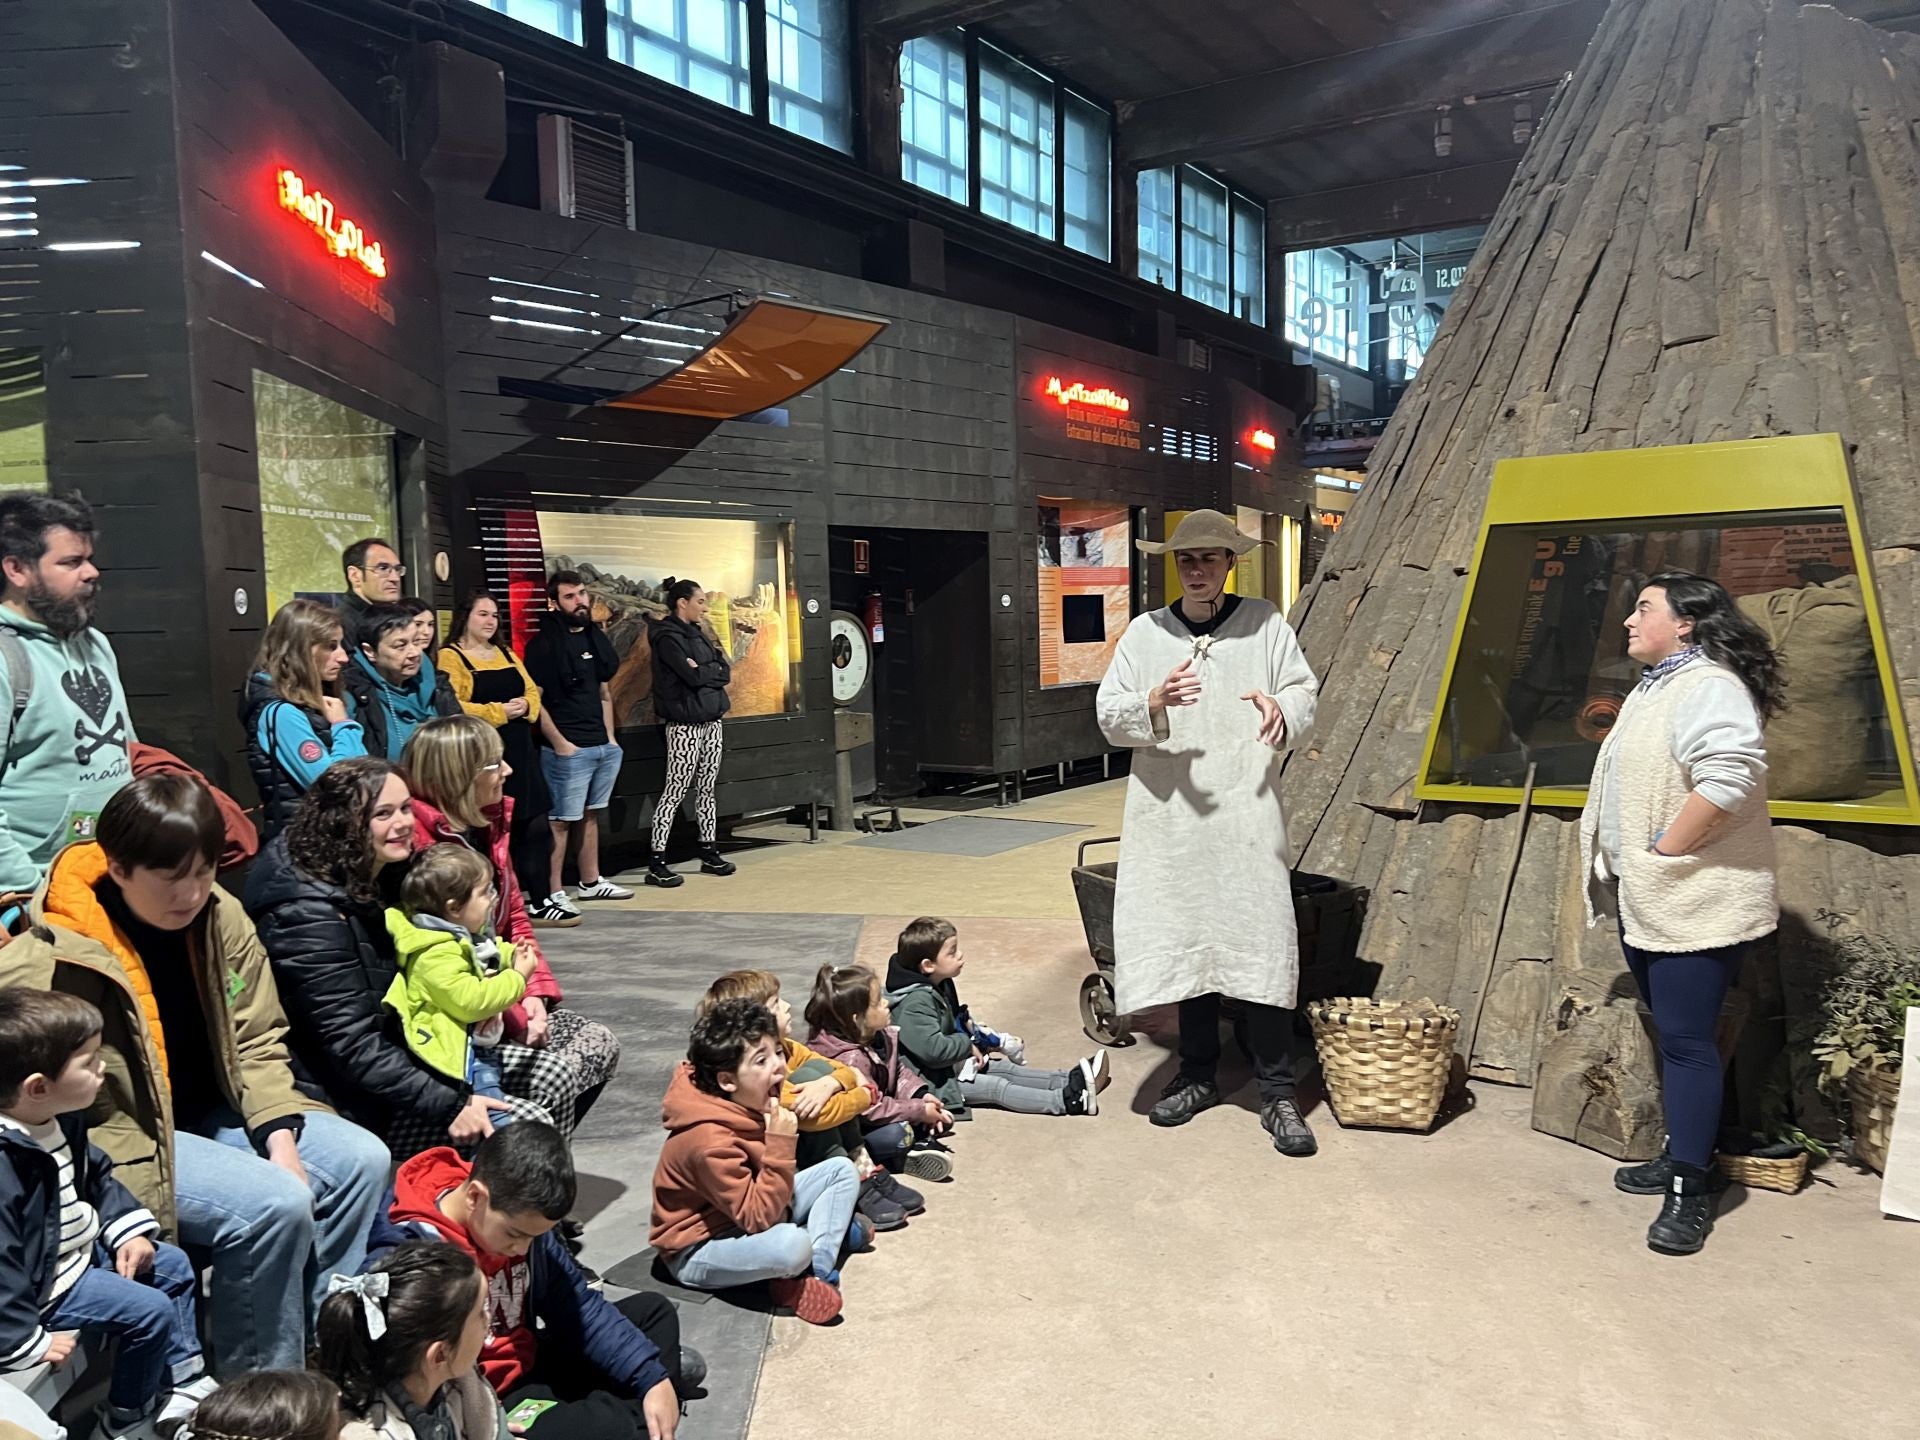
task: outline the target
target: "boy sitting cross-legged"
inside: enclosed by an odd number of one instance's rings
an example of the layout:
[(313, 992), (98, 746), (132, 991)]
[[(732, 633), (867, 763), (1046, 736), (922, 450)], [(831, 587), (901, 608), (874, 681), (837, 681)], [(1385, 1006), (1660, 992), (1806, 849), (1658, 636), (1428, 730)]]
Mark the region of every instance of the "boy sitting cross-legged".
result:
[(778, 1021), (765, 1005), (735, 998), (706, 1006), (692, 1028), (687, 1061), (678, 1068), (663, 1102), (663, 1121), (669, 1133), (655, 1173), (650, 1239), (668, 1272), (681, 1284), (693, 1289), (721, 1289), (767, 1280), (773, 1299), (809, 1323), (825, 1324), (841, 1312), (838, 1259), (850, 1236), (860, 1186), (853, 1163), (845, 1157), (828, 1158), (796, 1175), (797, 1118), (779, 1099), (787, 1071)]
[(642, 1291), (614, 1305), (591, 1287), (554, 1230), (572, 1209), (576, 1193), (575, 1169), (563, 1137), (550, 1125), (523, 1120), (488, 1137), (467, 1164), (451, 1147), (428, 1150), (403, 1163), (371, 1237), (370, 1260), (408, 1240), (448, 1241), (471, 1255), (485, 1278), (488, 1334), (480, 1353), (479, 1369), (504, 1402), (516, 1426), (536, 1440), (641, 1440), (673, 1436), (679, 1420), (680, 1396), (697, 1388), (706, 1368), (697, 1353), (680, 1348), (678, 1315), (663, 1297)]
[(92, 1003), (64, 992), (10, 987), (0, 991), (0, 1370), (19, 1370), (47, 1362), (57, 1369), (70, 1359), (80, 1333), (118, 1338), (118, 1355), (94, 1434), (102, 1439), (178, 1426), (215, 1387), (205, 1370), (194, 1314), (195, 1273), (183, 1251), (158, 1241), (159, 1223), (113, 1175), (111, 1160), (89, 1142), (85, 1114), (103, 1085), (102, 1014)]

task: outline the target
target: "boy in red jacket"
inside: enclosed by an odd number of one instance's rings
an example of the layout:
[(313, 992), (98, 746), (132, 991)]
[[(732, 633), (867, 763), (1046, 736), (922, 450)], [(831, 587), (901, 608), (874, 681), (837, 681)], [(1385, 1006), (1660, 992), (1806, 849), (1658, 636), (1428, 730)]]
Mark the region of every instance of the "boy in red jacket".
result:
[(577, 1178), (564, 1139), (549, 1125), (525, 1120), (498, 1130), (479, 1147), (470, 1166), (449, 1146), (426, 1151), (405, 1162), (372, 1233), (369, 1260), (409, 1239), (450, 1241), (471, 1255), (486, 1277), (489, 1329), (478, 1366), (523, 1431), (537, 1440), (672, 1440), (680, 1417), (680, 1395), (697, 1388), (706, 1368), (695, 1352), (680, 1348), (678, 1315), (663, 1297), (642, 1291), (615, 1305), (593, 1290), (553, 1231), (574, 1205)]
[(860, 1186), (852, 1161), (839, 1156), (796, 1173), (797, 1118), (779, 1100), (787, 1069), (778, 1022), (767, 1006), (735, 998), (712, 1005), (697, 1019), (690, 1037), (688, 1060), (678, 1068), (663, 1103), (663, 1121), (670, 1133), (655, 1170), (651, 1239), (665, 1267), (681, 1285), (697, 1289), (721, 1289), (766, 1280), (775, 1303), (789, 1308), (809, 1323), (826, 1324), (842, 1309), (837, 1265), (843, 1243), (860, 1249), (868, 1237), (853, 1213)]

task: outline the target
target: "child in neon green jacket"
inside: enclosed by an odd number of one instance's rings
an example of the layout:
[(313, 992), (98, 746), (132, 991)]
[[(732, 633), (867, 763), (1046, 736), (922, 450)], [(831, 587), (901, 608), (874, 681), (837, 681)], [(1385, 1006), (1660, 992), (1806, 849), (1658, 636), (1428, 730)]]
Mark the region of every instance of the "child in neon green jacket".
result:
[[(399, 1015), (407, 1046), (428, 1066), (470, 1084), (475, 1093), (503, 1100), (498, 1066), (491, 1058), (504, 1030), (504, 1013), (521, 1000), (539, 958), (532, 946), (508, 947), (509, 969), (500, 968), (501, 949), (492, 931), (496, 892), (491, 862), (483, 855), (461, 844), (441, 842), (417, 857), (401, 885), (401, 905), (386, 911), (387, 926), (396, 944), (398, 971), (384, 1002)], [(507, 1118), (506, 1112), (495, 1112), (496, 1125)]]

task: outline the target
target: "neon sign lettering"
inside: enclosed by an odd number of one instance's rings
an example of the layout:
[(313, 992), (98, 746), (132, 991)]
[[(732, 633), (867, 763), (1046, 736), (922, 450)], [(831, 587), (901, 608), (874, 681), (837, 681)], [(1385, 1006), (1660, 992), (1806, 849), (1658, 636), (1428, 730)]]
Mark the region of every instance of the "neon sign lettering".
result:
[(334, 256), (353, 262), (374, 278), (384, 279), (389, 272), (380, 241), (370, 239), (357, 222), (338, 215), (333, 201), (321, 191), (308, 188), (302, 177), (290, 169), (281, 169), (276, 176), (279, 201), (282, 208), (298, 216), (313, 228)]
[(1276, 451), (1277, 445), (1277, 437), (1270, 431), (1263, 429), (1254, 429), (1248, 437), (1251, 446), (1270, 454)]
[(1067, 383), (1057, 376), (1047, 379), (1045, 394), (1063, 407), (1079, 407), (1106, 410), (1116, 414), (1125, 414), (1131, 411), (1131, 400), (1109, 387), (1091, 388), (1081, 382)]

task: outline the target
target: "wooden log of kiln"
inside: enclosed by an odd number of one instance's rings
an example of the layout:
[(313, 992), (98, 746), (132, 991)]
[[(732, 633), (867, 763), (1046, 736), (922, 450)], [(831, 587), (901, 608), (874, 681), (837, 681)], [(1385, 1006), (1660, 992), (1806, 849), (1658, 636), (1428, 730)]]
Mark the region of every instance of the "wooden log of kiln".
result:
[[(1422, 369), (1378, 447), (1365, 487), (1293, 616), (1323, 686), (1314, 742), (1289, 760), (1283, 783), (1302, 868), (1365, 885), (1372, 895), (1361, 954), (1381, 967), (1380, 995), (1479, 1001), (1515, 832), (1510, 808), (1409, 802), (1495, 463), (1507, 457), (1836, 431), (1851, 453), (1906, 720), (1920, 710), (1920, 148), (1909, 120), (1920, 113), (1920, 37), (1881, 32), (1830, 9), (1769, 0), (1616, 0), (1527, 153)], [(1473, 1074), (1537, 1087), (1536, 1128), (1575, 1139), (1596, 1134), (1592, 1094), (1565, 1078), (1604, 1065), (1610, 1150), (1634, 1157), (1657, 1145), (1658, 1081), (1615, 937), (1583, 927), (1571, 813), (1536, 810), (1529, 823), (1470, 1066)], [(1756, 1038), (1806, 1032), (1832, 938), (1858, 928), (1914, 938), (1920, 864), (1913, 835), (1884, 826), (1778, 825), (1784, 917), (1779, 944), (1755, 959)], [(1803, 1124), (1826, 1129), (1825, 1109), (1804, 1083), (1796, 1095)], [(1769, 1057), (1742, 1053), (1749, 1073)]]

